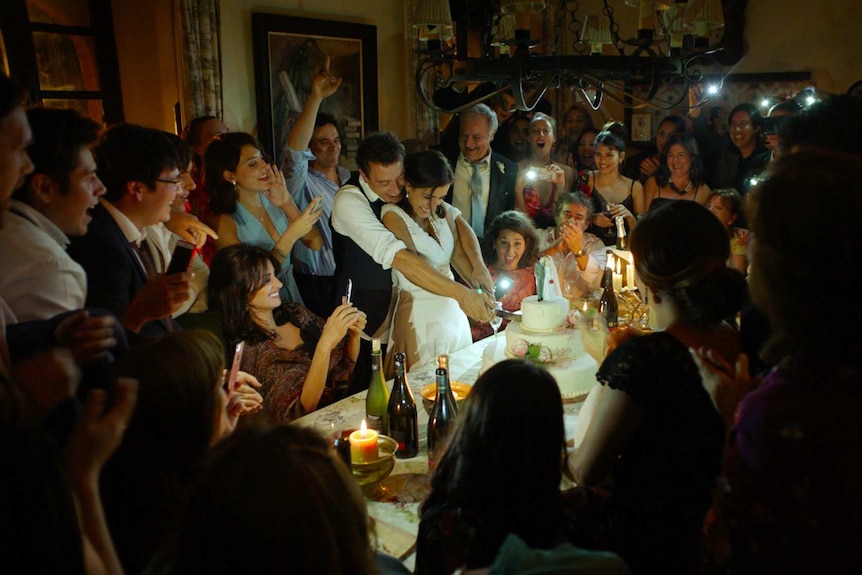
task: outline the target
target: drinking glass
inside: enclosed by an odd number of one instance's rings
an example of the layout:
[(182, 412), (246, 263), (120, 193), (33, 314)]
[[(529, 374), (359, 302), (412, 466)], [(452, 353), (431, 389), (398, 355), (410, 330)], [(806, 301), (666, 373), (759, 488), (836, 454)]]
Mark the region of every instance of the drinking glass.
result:
[(502, 302), (497, 301), (495, 305), (495, 313), (493, 317), (489, 323), (492, 329), (494, 334), (496, 334), (498, 329), (501, 327), (503, 319), (501, 316), (496, 313), (496, 311), (502, 311)]

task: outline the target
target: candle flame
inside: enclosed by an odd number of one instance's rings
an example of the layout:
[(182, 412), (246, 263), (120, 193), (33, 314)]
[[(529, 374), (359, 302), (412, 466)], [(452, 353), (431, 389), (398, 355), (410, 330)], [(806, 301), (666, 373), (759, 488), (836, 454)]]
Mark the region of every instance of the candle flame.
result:
[(367, 428), (366, 421), (364, 418), (361, 423), (360, 430), (362, 439), (365, 439), (367, 435)]

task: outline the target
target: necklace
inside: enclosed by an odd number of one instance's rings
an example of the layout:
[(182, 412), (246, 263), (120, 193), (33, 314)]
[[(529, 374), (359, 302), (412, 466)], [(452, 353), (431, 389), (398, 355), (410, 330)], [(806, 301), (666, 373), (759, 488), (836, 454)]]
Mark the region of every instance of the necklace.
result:
[(248, 206), (245, 202), (240, 202), (246, 209), (250, 213), (263, 224), (265, 224), (266, 210), (262, 203), (257, 203), (259, 204)]
[(682, 190), (681, 190), (674, 184), (672, 180), (668, 179), (668, 187), (673, 191), (679, 195), (682, 196), (686, 195), (693, 187), (693, 182), (690, 180), (687, 186)]

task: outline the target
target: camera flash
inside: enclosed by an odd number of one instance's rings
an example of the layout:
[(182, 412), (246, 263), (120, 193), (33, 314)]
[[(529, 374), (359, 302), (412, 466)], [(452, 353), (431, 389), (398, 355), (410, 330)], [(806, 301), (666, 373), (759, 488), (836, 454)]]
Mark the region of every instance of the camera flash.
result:
[(535, 180), (537, 176), (537, 172), (533, 169), (529, 169), (525, 174), (526, 179), (531, 180)]
[(714, 84), (712, 84), (707, 87), (707, 90), (708, 94), (713, 95), (718, 94), (719, 90), (718, 86)]
[(761, 102), (760, 106), (765, 108), (769, 106), (771, 102), (767, 99), (763, 99)]

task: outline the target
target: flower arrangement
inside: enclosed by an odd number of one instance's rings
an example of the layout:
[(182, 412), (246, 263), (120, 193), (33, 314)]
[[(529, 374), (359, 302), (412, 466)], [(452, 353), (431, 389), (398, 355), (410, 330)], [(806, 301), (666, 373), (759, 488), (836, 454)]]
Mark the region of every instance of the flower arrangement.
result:
[(511, 351), (513, 355), (524, 360), (542, 364), (548, 364), (553, 362), (553, 356), (549, 347), (538, 344), (530, 343), (523, 339), (519, 339), (513, 343)]

